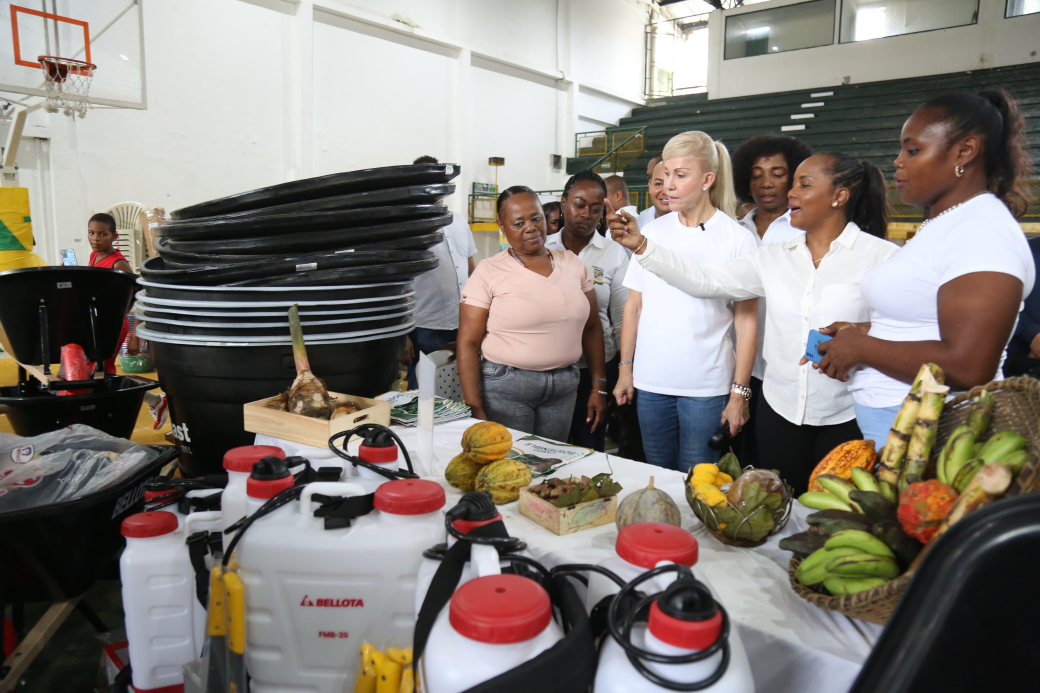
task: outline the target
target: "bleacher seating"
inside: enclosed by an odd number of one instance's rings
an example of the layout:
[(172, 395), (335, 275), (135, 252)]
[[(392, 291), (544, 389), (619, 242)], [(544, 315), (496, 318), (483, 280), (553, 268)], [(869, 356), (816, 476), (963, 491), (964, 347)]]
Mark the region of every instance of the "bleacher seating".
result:
[(709, 100), (702, 94), (658, 99), (638, 108), (618, 124), (623, 127), (646, 126), (646, 152), (626, 167), (624, 173), (630, 184), (645, 185), (645, 169), (650, 158), (661, 151), (670, 137), (687, 130), (702, 130), (723, 141), (732, 151), (751, 136), (763, 133), (784, 133), (802, 138), (818, 151), (837, 151), (876, 163), (890, 181), (894, 168), (893, 161), (900, 151), (899, 138), (901, 126), (917, 106), (943, 93), (1005, 87), (1015, 96), (1026, 114), (1028, 135), (1034, 159), (1040, 165), (1040, 63), (1024, 65), (907, 79), (829, 87), (733, 98)]

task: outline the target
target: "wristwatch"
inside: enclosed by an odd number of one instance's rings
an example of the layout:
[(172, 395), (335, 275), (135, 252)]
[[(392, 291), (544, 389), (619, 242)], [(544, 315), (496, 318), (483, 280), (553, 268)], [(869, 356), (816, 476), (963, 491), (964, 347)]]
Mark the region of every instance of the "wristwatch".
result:
[(752, 389), (748, 386), (735, 383), (734, 382), (731, 386), (731, 393), (736, 393), (743, 397), (745, 400), (750, 401), (752, 397)]

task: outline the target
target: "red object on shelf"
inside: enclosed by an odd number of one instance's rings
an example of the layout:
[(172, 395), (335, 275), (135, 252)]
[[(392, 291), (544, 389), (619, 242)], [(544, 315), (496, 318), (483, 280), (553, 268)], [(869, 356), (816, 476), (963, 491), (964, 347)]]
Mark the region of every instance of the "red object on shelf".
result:
[[(83, 348), (77, 344), (68, 344), (61, 347), (61, 362), (59, 374), (64, 381), (80, 381), (89, 379), (91, 369), (89, 365)], [(77, 390), (58, 391), (57, 395), (75, 395), (88, 393), (90, 390), (81, 389)]]

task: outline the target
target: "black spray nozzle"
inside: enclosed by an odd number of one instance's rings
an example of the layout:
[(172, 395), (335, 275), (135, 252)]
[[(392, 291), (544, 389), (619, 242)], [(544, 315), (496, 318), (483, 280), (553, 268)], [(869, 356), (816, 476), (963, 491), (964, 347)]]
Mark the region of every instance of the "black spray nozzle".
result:
[(683, 576), (671, 584), (657, 599), (658, 606), (664, 614), (679, 620), (697, 622), (709, 620), (718, 612), (718, 607), (708, 588), (702, 583), (691, 576)]
[(250, 476), (254, 479), (264, 481), (277, 480), (290, 476), (289, 467), (286, 460), (282, 458), (273, 456), (269, 456), (261, 459), (253, 464)]
[(374, 428), (367, 431), (363, 440), (362, 445), (369, 447), (383, 448), (395, 446), (395, 442), (392, 436), (388, 430), (384, 428)]
[(481, 521), (494, 519), (498, 515), (498, 511), (493, 502), (489, 493), (485, 491), (472, 491), (464, 494), (457, 504), (447, 514), (447, 519), (449, 523), (456, 520)]

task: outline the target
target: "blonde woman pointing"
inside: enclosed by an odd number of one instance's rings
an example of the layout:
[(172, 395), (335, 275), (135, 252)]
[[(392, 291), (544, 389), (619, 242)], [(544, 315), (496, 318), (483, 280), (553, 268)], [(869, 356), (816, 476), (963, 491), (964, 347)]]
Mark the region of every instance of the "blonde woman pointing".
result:
[[(629, 289), (622, 326), (619, 382), (614, 392), (619, 405), (635, 400), (647, 461), (657, 466), (684, 471), (699, 463), (716, 461), (718, 455), (706, 445), (715, 429), (725, 421), (734, 435), (748, 419), (749, 383), (757, 349), (757, 299), (733, 302), (723, 298), (694, 298), (632, 262), (623, 284)], [(757, 249), (757, 238), (732, 217), (736, 206), (729, 155), (724, 145), (702, 132), (686, 132), (671, 139), (663, 152), (665, 184), (670, 212), (642, 227), (646, 237), (702, 267), (724, 264)], [(737, 343), (730, 337), (732, 327)]]

